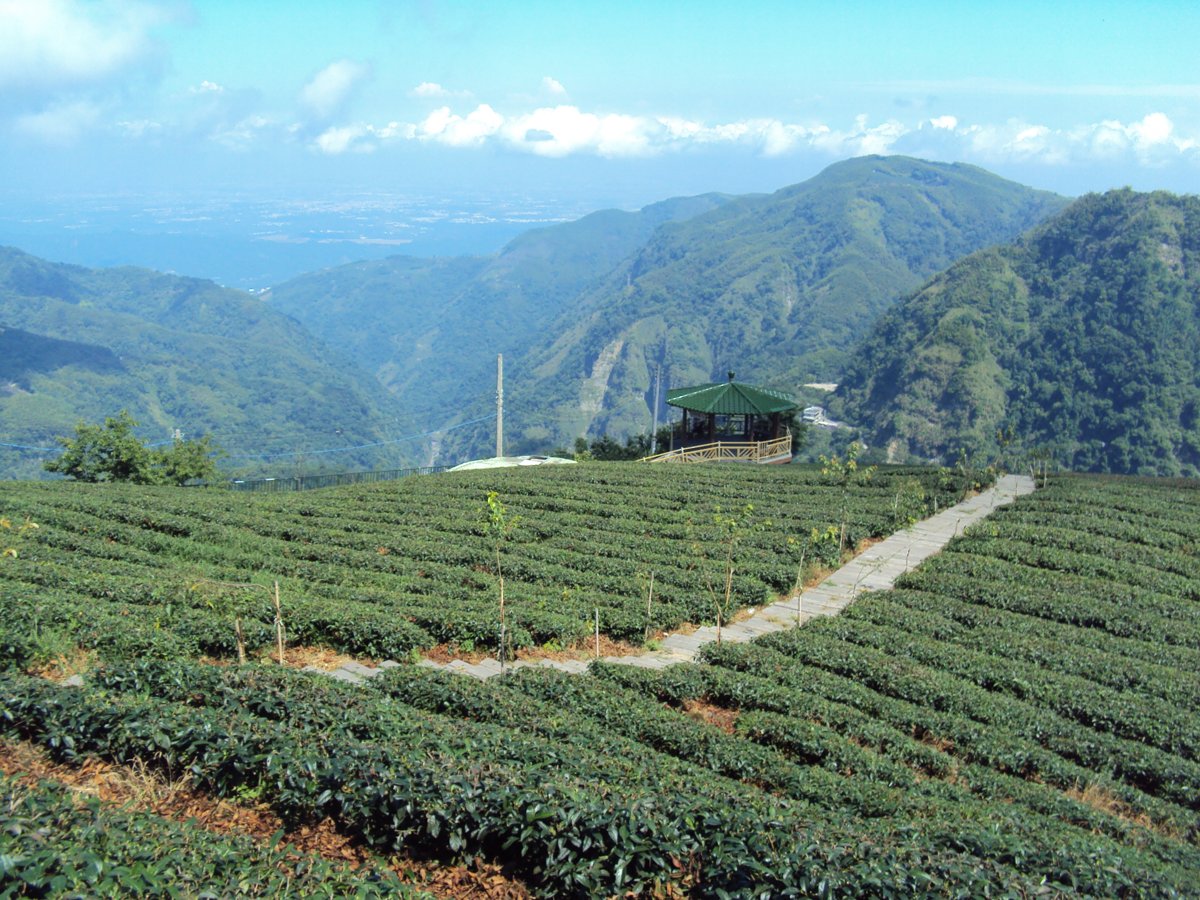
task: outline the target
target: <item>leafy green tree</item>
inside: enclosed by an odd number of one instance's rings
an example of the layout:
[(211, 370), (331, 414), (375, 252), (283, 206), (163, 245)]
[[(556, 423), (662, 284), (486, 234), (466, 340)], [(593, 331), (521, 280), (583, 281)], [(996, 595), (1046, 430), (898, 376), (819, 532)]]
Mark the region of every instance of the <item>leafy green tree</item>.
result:
[(209, 481), (217, 474), (217, 459), (224, 455), (224, 451), (215, 445), (208, 435), (197, 439), (175, 441), (171, 447), (152, 453), (152, 464), (155, 483), (183, 485), (190, 481)]
[(65, 450), (57, 459), (48, 461), (43, 465), (46, 471), (65, 475), (76, 480), (91, 483), (107, 481), (149, 482), (150, 452), (143, 442), (132, 433), (138, 423), (124, 409), (117, 417), (106, 417), (104, 425), (77, 424), (74, 438), (57, 438)]
[(139, 423), (124, 409), (115, 417), (107, 417), (102, 425), (78, 423), (74, 437), (57, 439), (65, 449), (58, 458), (44, 463), (44, 470), (86, 482), (119, 481), (140, 484), (184, 484), (191, 480), (211, 479), (216, 473), (216, 458), (223, 453), (207, 436), (193, 440), (176, 440), (170, 448), (153, 450), (132, 433)]

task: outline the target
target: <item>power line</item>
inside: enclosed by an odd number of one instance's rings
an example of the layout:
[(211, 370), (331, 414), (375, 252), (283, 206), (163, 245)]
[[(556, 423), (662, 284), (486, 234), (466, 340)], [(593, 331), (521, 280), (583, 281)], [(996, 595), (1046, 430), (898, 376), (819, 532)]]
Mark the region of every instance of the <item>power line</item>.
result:
[(5, 442), (0, 442), (0, 447), (4, 447), (25, 450), (45, 452), (56, 452), (62, 448), (57, 447), (53, 448), (32, 446)]
[(485, 421), (491, 421), (492, 416), (488, 415), (465, 421), (449, 427), (435, 429), (390, 440), (367, 443), (358, 445), (320, 450), (307, 450), (234, 456), (226, 457), (229, 461), (246, 460), (262, 460), (286, 457), (319, 455), (353, 451), (400, 443), (454, 430)]
[[(312, 437), (322, 434), (338, 434), (338, 430), (315, 433), (302, 428), (283, 431), (265, 431), (247, 428), (210, 433), (205, 435), (218, 442), (245, 435), (253, 436), (259, 443), (267, 441), (281, 441), (294, 442), (297, 438)], [(330, 450), (248, 455), (226, 458), (233, 459), (255, 459), (281, 456), (336, 452), (394, 444), (492, 419), (490, 414), (445, 428), (435, 428), (419, 434), (411, 434), (395, 439)], [(62, 446), (47, 447), (0, 441), (0, 448), (48, 453), (61, 452)], [(369, 424), (382, 425), (395, 425), (401, 421), (401, 417), (366, 420)], [(174, 444), (174, 438), (146, 443), (145, 447), (159, 447)], [(432, 410), (428, 413), (406, 413), (402, 417), (410, 421), (422, 418), (436, 411)], [(478, 400), (466, 407), (481, 405), (486, 401)]]

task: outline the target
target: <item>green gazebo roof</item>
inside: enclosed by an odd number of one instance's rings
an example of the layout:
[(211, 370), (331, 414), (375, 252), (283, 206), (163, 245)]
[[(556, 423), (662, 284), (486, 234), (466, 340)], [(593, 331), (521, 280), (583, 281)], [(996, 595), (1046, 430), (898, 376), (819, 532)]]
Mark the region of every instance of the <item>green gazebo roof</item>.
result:
[(792, 398), (781, 392), (760, 388), (732, 381), (732, 375), (730, 381), (669, 390), (666, 395), (668, 405), (695, 412), (730, 415), (766, 415), (791, 411), (800, 407)]

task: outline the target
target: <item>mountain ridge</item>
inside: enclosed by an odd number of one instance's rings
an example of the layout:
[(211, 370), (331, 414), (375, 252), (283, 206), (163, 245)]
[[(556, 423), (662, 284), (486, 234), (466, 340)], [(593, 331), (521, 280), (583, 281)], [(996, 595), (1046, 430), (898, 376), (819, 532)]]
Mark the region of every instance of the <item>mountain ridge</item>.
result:
[[(731, 369), (744, 379), (791, 391), (803, 382), (836, 380), (852, 344), (893, 300), (960, 255), (1014, 235), (1067, 202), (1065, 198), (1021, 186), (970, 165), (931, 163), (904, 157), (865, 157), (832, 165), (816, 177), (768, 195), (742, 197), (685, 221), (662, 226), (636, 255), (618, 266), (598, 290), (580, 298), (573, 322), (556, 322), (558, 334), (532, 349), (523, 363), (535, 382), (525, 393), (514, 391), (514, 404), (532, 406), (529, 397), (551, 398), (557, 410), (548, 417), (562, 424), (554, 438), (568, 442), (572, 433), (623, 435), (650, 427), (653, 371), (656, 365), (668, 370), (672, 386), (718, 380)], [(543, 439), (542, 429), (535, 427), (528, 437)]]
[[(0, 430), (11, 444), (46, 448), (81, 420), (98, 421), (125, 408), (148, 430), (166, 439), (177, 427), (190, 436), (211, 432), (233, 456), (323, 450), (313, 444), (345, 445), (378, 441), (385, 436), (380, 423), (395, 422), (399, 414), (388, 397), (349, 368), (338, 368), (327, 361), (331, 354), (298, 323), (243, 292), (225, 289), (205, 280), (160, 274), (130, 267), (96, 270), (42, 260), (13, 248), (0, 248), (0, 320), (7, 330), (0, 337), (20, 345), (21, 361), (8, 360), (4, 377), (18, 388), (0, 396)], [(42, 457), (27, 452), (14, 458), (11, 449), (0, 462), (0, 472), (36, 478)], [(261, 462), (263, 469), (277, 469), (286, 464)]]
[(943, 458), (956, 451), (985, 456), (1039, 450), (1071, 469), (1159, 475), (1200, 475), (1200, 196), (1125, 190), (1083, 196), (1057, 216), (1010, 243), (969, 255), (886, 312), (863, 343), (830, 405), (848, 421), (862, 423), (867, 443), (887, 448), (890, 458)]

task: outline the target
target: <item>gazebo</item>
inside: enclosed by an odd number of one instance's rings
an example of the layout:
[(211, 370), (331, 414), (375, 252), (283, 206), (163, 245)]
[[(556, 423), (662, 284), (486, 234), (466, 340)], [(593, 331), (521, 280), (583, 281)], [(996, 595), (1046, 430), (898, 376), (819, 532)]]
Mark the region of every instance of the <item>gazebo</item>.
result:
[(783, 463), (791, 460), (791, 435), (784, 419), (785, 414), (797, 410), (800, 406), (786, 394), (734, 381), (734, 373), (730, 371), (728, 381), (668, 390), (667, 403), (682, 410), (679, 427), (672, 435), (672, 448), (667, 452), (648, 457), (646, 461), (669, 462), (731, 461), (761, 463)]

